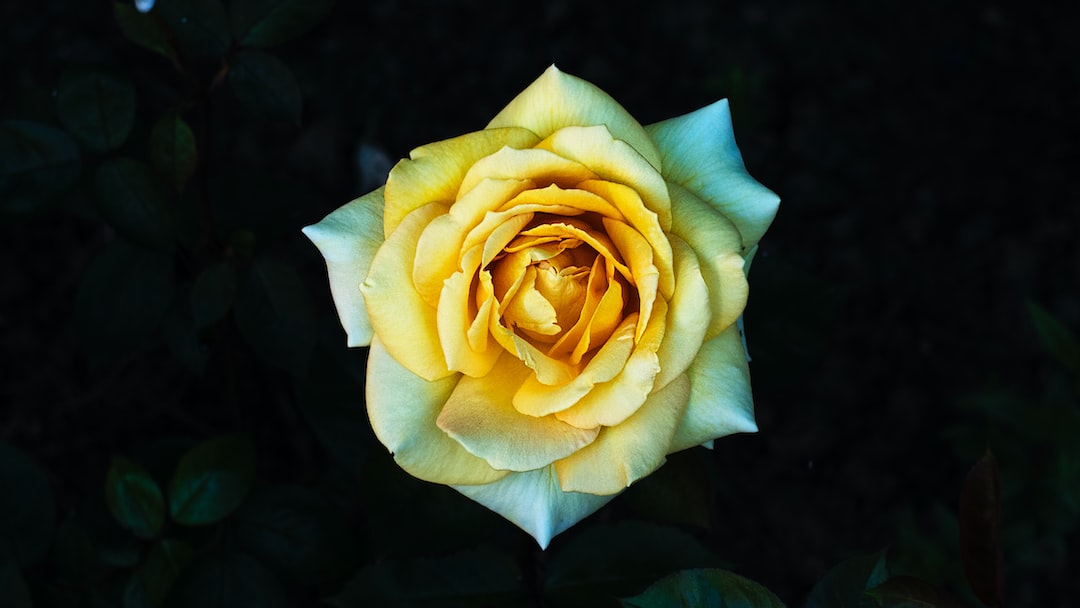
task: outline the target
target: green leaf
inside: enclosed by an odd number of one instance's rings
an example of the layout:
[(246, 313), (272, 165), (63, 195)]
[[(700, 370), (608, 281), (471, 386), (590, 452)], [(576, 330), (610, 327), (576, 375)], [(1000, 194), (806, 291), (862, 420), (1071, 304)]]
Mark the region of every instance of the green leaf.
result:
[(549, 563), (544, 588), (553, 604), (561, 606), (601, 606), (606, 598), (638, 594), (650, 583), (668, 574), (683, 569), (720, 566), (719, 558), (692, 536), (678, 529), (631, 521), (617, 523), (598, 525), (585, 529), (575, 536), (553, 555)]
[(195, 135), (185, 121), (176, 112), (169, 112), (161, 117), (152, 128), (149, 144), (151, 161), (156, 171), (178, 192), (182, 191), (185, 185), (196, 169), (198, 160)]
[(92, 361), (110, 360), (147, 342), (156, 330), (169, 307), (174, 287), (172, 261), (168, 255), (127, 244), (121, 240), (115, 240), (106, 246), (91, 262), (84, 274), (75, 301), (75, 319), (83, 347)]
[(152, 539), (157, 537), (165, 521), (165, 509), (164, 498), (155, 480), (140, 466), (124, 458), (115, 457), (107, 475), (105, 486), (105, 495), (107, 504), (116, 521), (140, 538)]
[(284, 592), (279, 582), (269, 570), (251, 556), (237, 551), (221, 555), (215, 555), (195, 561), (188, 566), (173, 587), (166, 604), (170, 608), (285, 608), (287, 604)]
[(964, 482), (958, 512), (960, 548), (961, 557), (968, 583), (977, 597), (987, 606), (993, 607), (1002, 606), (1002, 556), (1000, 535), (1002, 510), (1001, 501), (1001, 483), (997, 461), (988, 448), (983, 457), (970, 470)]
[(241, 45), (251, 47), (266, 47), (279, 44), (303, 34), (317, 24), (329, 10), (333, 4), (333, 0), (233, 0), (230, 5), (232, 32)]
[(440, 558), (380, 561), (361, 570), (344, 588), (340, 593), (325, 602), (336, 608), (361, 608), (369, 606), (384, 608), (474, 608), (478, 606), (494, 606), (507, 607), (533, 605), (525, 601), (520, 572), (511, 558), (493, 549), (483, 547)]
[(198, 57), (220, 57), (225, 55), (232, 43), (227, 16), (221, 0), (157, 0), (151, 14), (159, 16), (176, 38), (180, 46), (187, 55)]
[(124, 588), (123, 595), (123, 608), (158, 608), (162, 606), (175, 582), (194, 556), (195, 552), (191, 547), (181, 541), (170, 539), (164, 539), (154, 545), (139, 568), (133, 572)]
[(0, 440), (0, 491), (0, 545), (7, 544), (9, 548), (8, 553), (19, 564), (25, 567), (35, 564), (45, 556), (52, 541), (55, 527), (55, 504), (52, 489), (43, 471), (32, 459), (19, 449)]
[(171, 517), (178, 523), (194, 526), (216, 523), (236, 510), (246, 497), (254, 478), (255, 462), (255, 451), (251, 437), (243, 433), (216, 437), (203, 442), (191, 449), (181, 458), (169, 485), (169, 504)]
[(163, 327), (166, 343), (174, 356), (194, 373), (200, 376), (204, 373), (209, 354), (208, 348), (203, 342), (199, 332), (189, 312), (190, 306), (190, 297), (185, 293), (178, 296), (170, 308), (163, 321)]
[(235, 298), (237, 289), (235, 274), (232, 265), (226, 262), (222, 262), (208, 267), (201, 272), (193, 284), (190, 303), (192, 320), (197, 328), (203, 328), (211, 325), (222, 319), (231, 307)]
[(243, 50), (235, 55), (228, 77), (231, 90), (244, 107), (258, 118), (291, 122), (299, 126), (301, 120), (302, 100), (300, 89), (291, 69), (276, 57), (264, 52), (252, 50)]
[[(294, 383), (298, 405), (304, 418), (327, 450), (339, 459), (345, 469), (358, 476), (366, 455), (366, 448), (373, 442), (364, 402), (364, 385), (356, 380), (321, 347), (314, 351), (308, 376)], [(359, 355), (355, 363), (358, 369), (363, 369), (364, 361)], [(356, 352), (350, 354), (361, 355)]]
[(1044, 347), (1068, 369), (1074, 373), (1080, 374), (1080, 344), (1068, 328), (1046, 310), (1036, 303), (1028, 301), (1028, 307), (1031, 318), (1039, 337)]
[(306, 373), (310, 356), (314, 343), (314, 316), (305, 286), (291, 266), (268, 259), (256, 259), (241, 284), (235, 303), (236, 322), (246, 341), (270, 364), (289, 370), (295, 375), (302, 376)]
[(626, 608), (784, 608), (784, 604), (769, 590), (755, 582), (728, 571), (717, 569), (694, 569), (681, 571), (658, 581), (641, 594), (632, 598), (622, 600), (622, 605)]
[(104, 72), (92, 71), (69, 71), (62, 76), (57, 91), (57, 114), (64, 127), (78, 139), (97, 152), (105, 152), (120, 147), (129, 135), (133, 124), (135, 111), (135, 87), (125, 78)]
[(169, 250), (175, 241), (177, 226), (175, 209), (161, 183), (145, 163), (131, 158), (114, 158), (100, 165), (95, 173), (94, 182), (100, 210), (112, 226), (121, 234), (133, 242), (156, 249)]
[(71, 187), (80, 174), (80, 158), (77, 146), (65, 132), (52, 126), (26, 121), (3, 121), (0, 125), (0, 211), (13, 214), (28, 214), (36, 211), (56, 196)]
[(356, 559), (355, 545), (343, 513), (311, 491), (299, 486), (279, 485), (265, 488), (251, 497), (236, 515), (234, 527), (238, 546), (272, 568), (278, 574), (293, 580), (318, 584), (332, 582), (350, 571)]
[(875, 554), (850, 558), (836, 565), (813, 587), (803, 608), (864, 608), (873, 605), (873, 599), (866, 595), (866, 591), (884, 582), (888, 577), (884, 551)]
[(23, 578), (19, 564), (11, 548), (4, 539), (0, 539), (0, 606), (7, 608), (32, 608), (32, 602), (29, 590)]
[(133, 5), (114, 1), (113, 6), (115, 20), (126, 38), (137, 45), (168, 58), (175, 66), (180, 64), (175, 50), (169, 40), (169, 35), (166, 28), (161, 22), (156, 14), (139, 12)]
[(874, 588), (870, 589), (867, 593), (877, 601), (880, 608), (965, 608), (965, 604), (961, 603), (957, 598), (926, 582), (910, 576), (894, 576)]

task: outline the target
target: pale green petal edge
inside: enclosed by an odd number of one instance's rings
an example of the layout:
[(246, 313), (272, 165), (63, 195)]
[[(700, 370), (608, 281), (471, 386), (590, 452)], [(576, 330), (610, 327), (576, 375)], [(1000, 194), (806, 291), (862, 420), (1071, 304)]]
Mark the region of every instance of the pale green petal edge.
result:
[(614, 495), (598, 495), (561, 491), (553, 465), (531, 471), (512, 473), (495, 482), (483, 485), (454, 485), (454, 489), (507, 519), (532, 536), (542, 549), (546, 549), (552, 538), (595, 512), (616, 496)]
[(754, 179), (747, 171), (734, 137), (728, 100), (724, 99), (690, 113), (646, 126), (646, 130), (661, 151), (664, 178), (683, 186), (717, 208), (735, 224), (743, 238), (744, 252), (754, 246), (762, 237), (776, 215), (780, 200), (777, 195)]
[(347, 335), (347, 344), (354, 347), (370, 345), (374, 333), (360, 288), (368, 272), (377, 251), (383, 242), (383, 187), (345, 204), (319, 222), (302, 229), (303, 234), (318, 248), (326, 261), (331, 291), (341, 324)]
[(565, 73), (552, 65), (492, 119), (486, 128), (509, 127), (523, 127), (544, 138), (563, 127), (605, 125), (614, 137), (629, 144), (655, 168), (661, 169), (661, 153), (638, 121), (608, 94), (588, 81)]

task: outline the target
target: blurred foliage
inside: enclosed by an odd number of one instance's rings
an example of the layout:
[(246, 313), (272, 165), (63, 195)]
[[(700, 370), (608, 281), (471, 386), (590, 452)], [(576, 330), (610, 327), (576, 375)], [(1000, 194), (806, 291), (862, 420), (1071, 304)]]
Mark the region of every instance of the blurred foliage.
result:
[[(725, 548), (736, 521), (729, 506), (750, 488), (720, 477), (716, 465), (728, 452), (697, 449), (671, 455), (668, 464), (543, 552), (512, 525), (446, 487), (428, 485), (402, 473), (372, 435), (363, 406), (364, 352), (347, 350), (321, 278), (321, 261), (297, 229), (341, 201), (316, 184), (323, 157), (289, 149), (310, 170), (307, 180), (259, 166), (221, 166), (232, 149), (260, 149), (256, 130), (300, 141), (311, 106), (339, 103), (311, 84), (320, 62), (291, 52), (288, 44), (311, 39), (333, 6), (332, 0), (158, 0), (148, 13), (125, 1), (48, 8), (110, 27), (90, 29), (43, 61), (48, 84), (20, 81), (17, 118), (0, 121), (0, 218), (16, 227), (72, 216), (94, 225), (94, 249), (74, 273), (71, 325), (89, 376), (108, 384), (124, 366), (168, 359), (203, 408), (200, 419), (176, 403), (167, 383), (155, 384), (153, 398), (114, 417), (135, 416), (133, 440), (96, 448), (109, 452), (97, 478), (72, 481), (46, 471), (24, 450), (0, 441), (0, 606), (74, 608), (352, 606), (744, 606), (770, 608), (784, 605), (772, 591), (738, 573), (750, 556)], [(893, 546), (816, 569), (821, 580), (788, 605), (816, 608), (1000, 606), (1003, 595), (1021, 606), (1040, 596), (1038, 573), (1063, 570), (1076, 539), (1080, 499), (1080, 348), (1073, 332), (1047, 308), (1030, 303), (1031, 332), (1057, 367), (1041, 377), (1042, 395), (1024, 395), (1005, 366), (955, 405), (965, 419), (942, 432), (955, 457), (940, 468), (971, 472), (953, 495), (922, 505), (905, 493)], [(840, 374), (827, 388), (845, 387), (855, 370), (823, 370), (820, 364), (852, 307), (850, 284), (817, 268), (817, 260), (776, 249), (757, 258), (746, 324), (755, 375), (794, 401), (818, 379)], [(761, 90), (774, 75), (733, 65), (679, 78), (701, 81), (705, 95), (732, 97), (738, 133), (766, 123), (771, 109)], [(372, 188), (388, 170), (388, 152), (365, 141), (357, 146), (360, 183)], [(795, 475), (784, 471), (769, 497), (795, 527), (813, 528), (784, 486)], [(813, 172), (834, 171), (835, 146), (815, 140)], [(370, 133), (386, 111), (416, 122), (390, 98), (361, 118)], [(401, 74), (391, 71), (361, 83), (406, 94)], [(767, 561), (772, 531), (740, 530)], [(822, 452), (799, 445), (787, 452), (761, 450), (776, 463)], [(28, 22), (20, 35), (54, 44), (46, 27)], [(821, 399), (806, 404), (810, 417), (829, 420)], [(468, 111), (482, 114), (500, 98), (476, 103), (471, 92)], [(851, 225), (837, 220), (829, 238), (845, 240)], [(828, 216), (830, 204), (823, 195), (812, 211)], [(560, 24), (559, 2), (544, 17)], [(791, 147), (813, 137), (794, 132)], [(347, 57), (360, 72), (368, 59)], [(375, 56), (386, 49), (364, 47), (359, 53)], [(749, 468), (739, 459), (724, 474)], [(414, 44), (423, 31), (396, 42)]]

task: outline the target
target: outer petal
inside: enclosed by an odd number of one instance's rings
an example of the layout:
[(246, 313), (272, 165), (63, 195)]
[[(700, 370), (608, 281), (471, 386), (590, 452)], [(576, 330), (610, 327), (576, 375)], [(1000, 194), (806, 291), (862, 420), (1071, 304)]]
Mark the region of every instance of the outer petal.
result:
[(318, 248), (326, 260), (331, 290), (340, 321), (347, 334), (348, 346), (365, 346), (371, 343), (373, 332), (360, 286), (367, 274), (377, 251), (383, 242), (383, 188), (380, 188), (345, 205), (331, 213), (318, 223), (304, 228), (303, 232)]
[(553, 537), (595, 512), (612, 499), (614, 495), (601, 496), (584, 493), (565, 492), (561, 490), (552, 465), (541, 469), (510, 474), (498, 481), (484, 485), (457, 485), (454, 489), (501, 515), (534, 537), (542, 549), (546, 548)]
[(523, 471), (541, 468), (586, 446), (596, 438), (599, 429), (580, 429), (560, 421), (553, 416), (534, 417), (519, 413), (511, 404), (514, 393), (532, 370), (509, 354), (503, 354), (490, 373), (482, 378), (464, 376), (450, 395), (437, 420), (438, 426), (463, 445), (466, 450), (484, 459), (494, 468)]
[(552, 65), (535, 81), (514, 99), (488, 124), (488, 128), (517, 126), (530, 130), (543, 138), (564, 127), (605, 125), (615, 137), (628, 143), (652, 164), (657, 170), (661, 168), (660, 152), (643, 128), (625, 109), (606, 93), (589, 82), (562, 72)]
[(718, 334), (736, 321), (745, 307), (749, 291), (744, 270), (744, 261), (740, 254), (739, 235), (733, 224), (696, 196), (677, 185), (671, 185), (671, 192), (675, 221), (672, 232), (686, 241), (699, 257), (702, 273), (709, 291), (709, 302), (712, 314), (706, 336), (710, 338)]
[(438, 428), (435, 421), (443, 405), (457, 384), (458, 376), (447, 377), (434, 382), (428, 382), (401, 366), (385, 349), (377, 337), (372, 342), (368, 362), (367, 405), (370, 422), (378, 438), (392, 453), (400, 466), (414, 476), (427, 481), (445, 484), (485, 484), (505, 477), (507, 472), (494, 470), (484, 460), (470, 454), (458, 443)]
[(685, 372), (694, 359), (705, 337), (711, 316), (708, 291), (697, 257), (687, 243), (677, 236), (671, 234), (670, 241), (674, 254), (674, 265), (677, 289), (669, 303), (666, 332), (657, 354), (660, 365), (660, 372), (655, 381), (654, 389), (658, 389)]
[(690, 390), (689, 405), (679, 425), (669, 452), (677, 451), (708, 442), (715, 438), (739, 432), (757, 432), (757, 427), (754, 418), (752, 397), (748, 366), (737, 326), (733, 324), (720, 335), (705, 342), (687, 373), (690, 378)]
[(665, 456), (672, 451), (670, 445), (685, 411), (691, 386), (685, 376), (681, 376), (662, 389), (653, 393), (635, 414), (617, 426), (605, 428), (593, 443), (570, 456), (558, 461), (554, 465), (561, 488), (565, 491), (601, 494), (615, 494), (657, 469), (665, 460)]
[(427, 380), (434, 380), (450, 374), (440, 344), (437, 328), (437, 310), (424, 301), (413, 285), (413, 267), (417, 242), (424, 229), (434, 218), (446, 213), (446, 206), (433, 202), (412, 212), (390, 236), (376, 254), (367, 277), (361, 285), (371, 324), (388, 351), (412, 372)]
[(435, 202), (450, 203), (457, 197), (459, 186), (468, 169), (478, 160), (495, 152), (504, 147), (525, 148), (535, 145), (541, 138), (523, 129), (488, 129), (421, 146), (410, 153), (411, 160), (402, 160), (391, 170), (385, 189), (384, 233), (387, 237), (410, 212), (429, 203)]
[(719, 209), (735, 224), (743, 238), (743, 246), (748, 249), (758, 242), (775, 216), (780, 200), (778, 196), (751, 177), (747, 171), (735, 142), (727, 100), (721, 100), (694, 112), (650, 125), (646, 129), (661, 151), (664, 177), (671, 181), (684, 186)]

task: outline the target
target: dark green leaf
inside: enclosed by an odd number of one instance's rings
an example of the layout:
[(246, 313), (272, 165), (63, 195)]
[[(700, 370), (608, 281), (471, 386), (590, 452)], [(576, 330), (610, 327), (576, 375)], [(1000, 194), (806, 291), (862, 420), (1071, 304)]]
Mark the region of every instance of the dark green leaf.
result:
[(191, 563), (176, 582), (166, 604), (170, 608), (284, 608), (287, 604), (281, 585), (268, 569), (252, 557), (243, 553), (234, 552), (223, 555), (215, 555)]
[(113, 7), (115, 20), (126, 38), (137, 45), (164, 56), (178, 66), (178, 58), (176, 52), (171, 43), (166, 29), (159, 20), (156, 14), (144, 13), (137, 10), (133, 5), (114, 1)]
[(172, 539), (164, 539), (154, 545), (139, 568), (133, 572), (124, 589), (123, 596), (123, 608), (159, 608), (164, 602), (176, 580), (194, 556), (194, 550), (183, 542)]
[(961, 557), (968, 583), (977, 597), (987, 606), (994, 607), (1002, 605), (1002, 556), (1000, 535), (1001, 523), (1001, 484), (997, 461), (988, 448), (984, 455), (972, 468), (965, 479), (958, 511), (960, 547)]
[(188, 367), (191, 371), (200, 376), (204, 373), (209, 354), (208, 348), (203, 342), (189, 311), (190, 297), (185, 293), (176, 299), (166, 315), (163, 324), (166, 343), (174, 356)]
[(479, 548), (441, 558), (381, 561), (363, 569), (350, 581), (340, 593), (326, 602), (337, 608), (361, 608), (372, 606), (383, 608), (474, 608), (478, 606), (492, 606), (509, 607), (531, 605), (524, 600), (520, 571), (509, 557), (493, 549)]
[(250, 47), (266, 47), (279, 44), (303, 34), (320, 21), (333, 4), (333, 0), (233, 0), (230, 6), (230, 12), (233, 34), (242, 45)]
[(965, 608), (965, 605), (956, 598), (926, 582), (910, 576), (894, 576), (866, 592), (877, 601), (880, 608)]
[(154, 333), (169, 307), (173, 291), (172, 259), (166, 254), (130, 245), (121, 240), (115, 240), (96, 256), (84, 273), (75, 301), (75, 318), (83, 347), (92, 360), (98, 361), (111, 359), (145, 343)]
[(242, 284), (235, 303), (235, 313), (237, 325), (247, 342), (269, 363), (291, 371), (300, 377), (306, 372), (310, 355), (314, 342), (314, 317), (306, 289), (300, 278), (292, 268), (286, 264), (266, 259), (258, 259), (251, 266)]
[(140, 465), (120, 457), (115, 457), (107, 475), (105, 486), (105, 495), (107, 504), (116, 521), (140, 538), (151, 539), (157, 536), (165, 520), (165, 511), (164, 498), (159, 487), (152, 477)]
[(1080, 374), (1080, 344), (1068, 328), (1041, 306), (1033, 302), (1028, 302), (1028, 307), (1031, 318), (1040, 339), (1045, 348), (1067, 368), (1076, 374)]
[(888, 575), (884, 551), (876, 554), (851, 558), (836, 565), (813, 587), (803, 608), (865, 608), (873, 605), (873, 600), (865, 592), (885, 581)]
[(351, 538), (348, 524), (342, 512), (304, 487), (283, 485), (268, 487), (252, 496), (235, 516), (235, 530), (238, 546), (272, 568), (278, 574), (294, 580), (315, 583), (326, 583), (337, 579), (349, 572), (355, 561), (355, 545)]
[(228, 18), (221, 0), (157, 0), (151, 14), (158, 15), (175, 36), (180, 46), (188, 55), (198, 57), (219, 57), (225, 55), (232, 43), (229, 29)]
[[(321, 348), (316, 348), (313, 353), (309, 374), (305, 379), (296, 381), (294, 385), (299, 406), (304, 417), (326, 449), (339, 459), (345, 469), (358, 476), (365, 457), (367, 447), (371, 442), (372, 436), (364, 403), (364, 385), (358, 382), (335, 360)], [(365, 363), (359, 353), (352, 353), (358, 355), (355, 363), (358, 369), (363, 369)]]
[(290, 68), (274, 56), (261, 51), (247, 50), (238, 52), (234, 58), (229, 74), (229, 84), (236, 98), (256, 117), (271, 120), (287, 121), (299, 125), (301, 119), (302, 99), (299, 86)]
[(128, 239), (148, 247), (166, 250), (171, 248), (175, 239), (177, 226), (175, 209), (160, 181), (143, 162), (128, 158), (117, 158), (104, 162), (96, 171), (94, 178), (99, 207), (105, 217), (116, 230)]
[(16, 447), (0, 441), (0, 505), (0, 545), (7, 544), (9, 548), (7, 553), (21, 566), (31, 566), (44, 557), (52, 541), (55, 525), (55, 505), (52, 490), (44, 473), (32, 459)]
[(639, 522), (627, 521), (611, 524), (596, 525), (577, 534), (551, 558), (548, 568), (544, 588), (554, 604), (561, 606), (601, 606), (606, 598), (638, 594), (650, 583), (668, 574), (683, 569), (720, 566), (719, 560), (713, 553), (692, 536), (678, 529)]
[(713, 569), (695, 569), (681, 571), (665, 578), (652, 585), (642, 594), (622, 601), (622, 605), (626, 608), (784, 608), (784, 604), (772, 592), (755, 582), (725, 570)]
[(69, 188), (78, 177), (80, 170), (80, 160), (78, 148), (66, 133), (59, 129), (47, 125), (24, 121), (5, 121), (0, 124), (0, 211), (15, 214), (27, 214), (38, 210), (42, 205)]
[(235, 273), (231, 264), (223, 262), (208, 267), (201, 272), (194, 282), (191, 293), (191, 315), (196, 327), (201, 328), (211, 325), (224, 317), (232, 305), (236, 295), (236, 282)]
[(150, 156), (155, 169), (177, 192), (182, 191), (187, 181), (195, 171), (198, 161), (195, 135), (185, 121), (176, 112), (170, 112), (161, 117), (153, 127), (150, 136)]
[(24, 580), (14, 552), (5, 539), (0, 538), (0, 606), (7, 608), (32, 608), (31, 596)]
[(92, 71), (75, 71), (65, 73), (58, 86), (57, 97), (57, 114), (64, 127), (77, 138), (95, 151), (103, 152), (115, 149), (122, 145), (131, 131), (135, 110), (135, 89), (127, 79), (108, 73)]
[(220, 521), (238, 508), (246, 496), (254, 479), (255, 459), (254, 446), (250, 437), (244, 434), (217, 436), (190, 449), (182, 458), (169, 484), (169, 499), (170, 513), (176, 522), (187, 525), (205, 525)]

